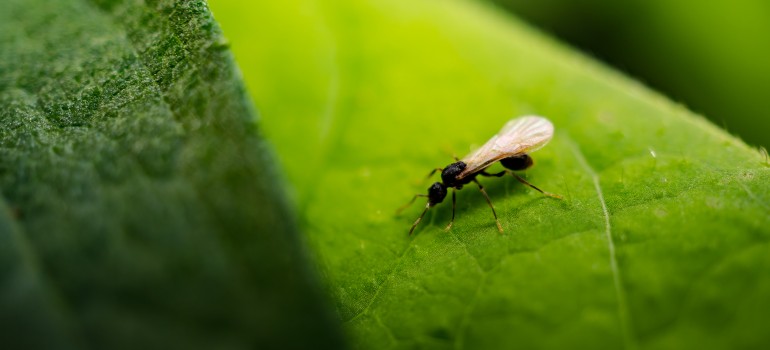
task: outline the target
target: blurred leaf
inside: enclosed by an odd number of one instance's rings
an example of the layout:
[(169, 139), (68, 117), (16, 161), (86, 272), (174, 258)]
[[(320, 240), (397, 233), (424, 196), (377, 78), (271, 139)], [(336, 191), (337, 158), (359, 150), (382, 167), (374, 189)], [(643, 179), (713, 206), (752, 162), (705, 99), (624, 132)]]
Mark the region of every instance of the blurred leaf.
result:
[(528, 1), (524, 0), (490, 0), (621, 68), (664, 92), (673, 98), (682, 101), (695, 110), (703, 112), (710, 119), (753, 144), (770, 145), (770, 119), (767, 112), (770, 108), (770, 102), (766, 97), (770, 87), (770, 66), (766, 63), (770, 54), (770, 2), (762, 0), (746, 0), (733, 2), (686, 0), (682, 1), (652, 0), (637, 0), (618, 2), (599, 0), (575, 1), (559, 0)]
[(221, 34), (203, 1), (35, 1), (7, 0), (0, 3), (0, 215), (0, 336), (3, 348), (91, 348), (104, 349), (308, 347), (339, 347), (338, 334), (321, 302), (298, 245), (297, 231), (271, 167), (271, 153), (255, 132), (254, 115)]
[[(340, 316), (357, 348), (468, 348), (472, 349), (601, 348), (759, 348), (770, 344), (765, 324), (770, 320), (770, 171), (759, 153), (694, 114), (532, 31), (518, 21), (474, 1), (404, 0), (255, 2), (212, 0), (213, 10), (224, 27), (257, 104), (266, 116), (265, 132), (274, 142), (292, 185), (304, 230), (320, 263)], [(564, 202), (546, 198), (509, 178), (483, 179), (507, 232), (500, 236), (484, 199), (472, 185), (459, 192), (457, 218), (451, 232), (442, 231), (450, 217), (451, 203), (432, 209), (413, 237), (406, 233), (421, 209), (419, 203), (399, 218), (392, 213), (416, 192), (425, 193), (427, 173), (488, 140), (511, 117), (532, 113), (548, 116), (558, 128), (552, 143), (534, 155), (536, 166), (525, 175), (534, 184), (565, 197)]]

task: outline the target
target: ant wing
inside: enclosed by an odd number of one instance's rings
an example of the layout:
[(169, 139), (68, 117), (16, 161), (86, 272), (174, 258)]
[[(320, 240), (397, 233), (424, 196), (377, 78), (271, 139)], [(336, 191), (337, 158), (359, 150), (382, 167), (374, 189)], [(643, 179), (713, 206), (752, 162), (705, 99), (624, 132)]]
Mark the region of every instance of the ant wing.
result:
[(481, 147), (467, 156), (462, 161), (466, 164), (466, 168), (456, 177), (459, 179), (483, 170), (491, 164), (504, 158), (530, 153), (539, 149), (548, 143), (553, 135), (554, 129), (553, 125), (548, 119), (537, 116), (523, 116), (509, 121), (504, 126), (499, 133), (494, 136)]

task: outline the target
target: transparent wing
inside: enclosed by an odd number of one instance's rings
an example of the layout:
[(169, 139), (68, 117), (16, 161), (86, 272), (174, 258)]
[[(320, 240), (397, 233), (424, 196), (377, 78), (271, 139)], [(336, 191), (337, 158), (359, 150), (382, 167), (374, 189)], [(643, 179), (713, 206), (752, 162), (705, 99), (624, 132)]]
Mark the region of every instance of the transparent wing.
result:
[(458, 175), (459, 179), (482, 170), (495, 162), (508, 157), (530, 153), (539, 149), (548, 143), (553, 136), (554, 128), (552, 123), (545, 118), (537, 116), (525, 116), (513, 119), (506, 123), (499, 133), (494, 136), (484, 145), (461, 160), (466, 163), (466, 167), (464, 171)]

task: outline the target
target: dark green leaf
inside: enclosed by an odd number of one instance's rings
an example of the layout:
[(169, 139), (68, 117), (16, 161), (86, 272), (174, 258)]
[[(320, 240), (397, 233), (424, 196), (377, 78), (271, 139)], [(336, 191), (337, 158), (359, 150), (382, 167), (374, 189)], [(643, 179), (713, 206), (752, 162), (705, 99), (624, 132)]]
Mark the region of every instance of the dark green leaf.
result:
[(257, 134), (253, 113), (232, 62), (229, 50), (203, 1), (97, 1), (75, 0), (35, 1), (7, 0), (0, 2), (0, 187), (4, 202), (0, 207), (0, 336), (3, 348), (192, 348), (321, 347), (339, 344), (339, 335), (322, 305), (299, 245), (294, 219), (289, 213), (271, 164), (271, 152)]

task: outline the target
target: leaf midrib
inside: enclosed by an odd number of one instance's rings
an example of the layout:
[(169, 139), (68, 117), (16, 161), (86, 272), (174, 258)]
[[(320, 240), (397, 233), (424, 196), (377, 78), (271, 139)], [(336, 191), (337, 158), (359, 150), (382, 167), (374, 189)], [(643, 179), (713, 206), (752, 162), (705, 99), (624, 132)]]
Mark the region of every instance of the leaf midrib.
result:
[(611, 271), (612, 271), (618, 311), (618, 316), (621, 323), (621, 331), (625, 349), (636, 349), (638, 346), (633, 330), (627, 302), (627, 295), (621, 279), (616, 257), (614, 240), (612, 234), (610, 215), (604, 197), (602, 188), (600, 182), (600, 177), (594, 169), (589, 163), (578, 145), (566, 131), (564, 135), (567, 143), (573, 151), (574, 156), (592, 180), (599, 201), (601, 205), (603, 216), (605, 223), (605, 240), (606, 238), (609, 254)]

